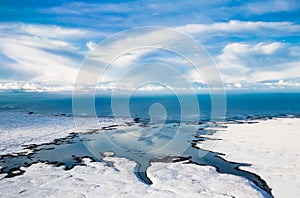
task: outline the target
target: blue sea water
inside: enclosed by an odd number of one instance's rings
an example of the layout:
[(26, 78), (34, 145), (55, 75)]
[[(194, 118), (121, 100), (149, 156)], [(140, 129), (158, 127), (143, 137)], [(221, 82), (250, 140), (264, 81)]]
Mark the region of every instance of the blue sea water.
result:
[[(300, 116), (300, 93), (246, 93), (242, 94), (226, 94), (226, 120), (239, 119), (245, 119), (250, 117), (287, 116), (289, 115)], [(72, 96), (68, 94), (30, 93), (1, 93), (0, 98), (0, 111), (11, 111), (32, 112), (42, 114), (61, 114), (72, 115)], [(180, 120), (181, 111), (180, 107), (181, 107), (177, 97), (173, 96), (161, 95), (163, 96), (138, 96), (130, 98), (129, 103), (129, 110), (131, 117), (138, 117), (142, 119), (149, 119), (149, 109), (152, 104), (159, 103), (164, 106), (167, 112), (167, 120)], [(111, 98), (108, 96), (95, 96), (95, 108), (98, 117), (112, 117), (113, 115), (111, 108)], [(207, 94), (201, 94), (197, 96), (200, 112), (200, 120), (209, 120), (211, 115), (211, 97)]]

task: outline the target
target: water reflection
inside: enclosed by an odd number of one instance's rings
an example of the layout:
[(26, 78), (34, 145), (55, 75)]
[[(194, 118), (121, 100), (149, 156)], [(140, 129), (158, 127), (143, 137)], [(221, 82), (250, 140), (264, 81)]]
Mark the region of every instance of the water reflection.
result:
[[(67, 138), (57, 139), (50, 143), (38, 145), (29, 145), (28, 148), (32, 151), (30, 154), (20, 153), (17, 155), (4, 155), (0, 156), (1, 173), (7, 173), (6, 177), (12, 177), (23, 174), (24, 170), (19, 169), (22, 167), (27, 167), (35, 163), (41, 162), (58, 166), (64, 166), (67, 171), (75, 166), (84, 166), (85, 164), (81, 159), (87, 157), (95, 161), (100, 161), (110, 166), (114, 165), (110, 162), (105, 160), (106, 153), (111, 152), (117, 157), (123, 157), (135, 161), (137, 164), (134, 170), (135, 175), (143, 182), (147, 184), (152, 184), (152, 181), (147, 176), (147, 170), (151, 163), (158, 162), (170, 163), (180, 161), (185, 161), (188, 163), (194, 163), (198, 165), (208, 165), (216, 167), (218, 172), (241, 176), (249, 179), (259, 187), (271, 195), (271, 190), (266, 183), (258, 175), (245, 171), (239, 169), (240, 166), (247, 166), (247, 164), (232, 162), (227, 161), (220, 157), (222, 154), (199, 149), (195, 146), (197, 142), (204, 140), (203, 134), (207, 133), (206, 129), (208, 124), (197, 125), (189, 123), (166, 123), (159, 131), (157, 128), (160, 124), (145, 123), (135, 120), (137, 122), (126, 123), (126, 132), (120, 129), (125, 125), (112, 125), (99, 130), (94, 130), (84, 133), (71, 133)], [(195, 136), (194, 130), (198, 131)]]

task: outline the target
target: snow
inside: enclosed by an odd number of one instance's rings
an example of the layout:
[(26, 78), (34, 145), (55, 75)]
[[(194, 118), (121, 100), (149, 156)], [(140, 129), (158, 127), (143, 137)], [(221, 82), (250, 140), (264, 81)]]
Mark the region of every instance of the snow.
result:
[(52, 141), (57, 138), (63, 138), (67, 136), (73, 132), (88, 132), (97, 129), (101, 127), (106, 127), (115, 124), (122, 124), (126, 121), (130, 121), (126, 119), (99, 118), (99, 124), (95, 125), (92, 118), (85, 117), (77, 118), (77, 126), (76, 126), (72, 117), (37, 114), (30, 114), (23, 112), (0, 112), (0, 134), (1, 138), (0, 145), (0, 155), (7, 154), (15, 152), (29, 152), (21, 145), (38, 144), (47, 143)]
[[(114, 167), (107, 166), (103, 163), (95, 162), (85, 159), (86, 166), (77, 166), (70, 170), (66, 171), (61, 167), (55, 167), (40, 163), (22, 169), (26, 170), (23, 175), (11, 178), (3, 178), (6, 174), (0, 174), (0, 194), (4, 197), (39, 197), (43, 196), (52, 197), (64, 196), (79, 197), (92, 197), (96, 196), (105, 197), (186, 197), (268, 197), (268, 195), (262, 194), (253, 183), (246, 179), (241, 177), (225, 174), (220, 174), (213, 167), (207, 166), (199, 166), (194, 164), (174, 163), (153, 163), (147, 171), (149, 178), (153, 181), (153, 185), (149, 186), (139, 181), (132, 171), (136, 165), (134, 162), (124, 158), (110, 157), (106, 157), (105, 160), (114, 161)], [(5, 154), (24, 151), (23, 144), (37, 144), (50, 142), (57, 138), (61, 138), (66, 136), (72, 132), (77, 132), (72, 118), (64, 116), (55, 116), (23, 113), (19, 112), (0, 112), (0, 133), (1, 137), (0, 146), (0, 154)], [(87, 118), (82, 118), (81, 130), (85, 129), (86, 132), (100, 127), (91, 125), (92, 121)], [(116, 123), (114, 120), (101, 118), (100, 126), (108, 126)], [(258, 167), (254, 166), (254, 171), (263, 170)], [(244, 162), (242, 158), (237, 157), (238, 161)], [(244, 127), (249, 125), (234, 125)], [(263, 179), (269, 178), (264, 174)], [(119, 120), (118, 124), (125, 121)], [(272, 163), (269, 160), (267, 165)], [(221, 152), (226, 151), (221, 149)]]
[(248, 167), (241, 167), (241, 169), (248, 170), (261, 176), (272, 189), (272, 194), (276, 197), (289, 197), (287, 198), (299, 197), (300, 193), (300, 146), (299, 142), (300, 136), (300, 119), (296, 118), (277, 118), (279, 119), (263, 120), (255, 120), (259, 123), (249, 124), (227, 124), (227, 129), (220, 130), (211, 136), (208, 137), (217, 137), (223, 140), (207, 140), (202, 144), (198, 144), (197, 146), (204, 149), (209, 149), (213, 151), (227, 154), (223, 157), (227, 160), (253, 164)]
[(75, 130), (75, 126), (71, 117), (63, 117), (49, 116), (37, 114), (29, 114), (21, 112), (0, 112), (0, 134), (1, 138), (0, 147), (0, 154), (9, 154), (7, 153), (26, 151), (21, 145), (36, 144), (49, 142), (56, 138), (64, 137)]
[(198, 166), (193, 164), (171, 163), (173, 164), (155, 163), (149, 168), (149, 177), (153, 180), (154, 184), (150, 186), (138, 181), (132, 171), (136, 163), (123, 158), (107, 157), (105, 159), (110, 161), (114, 161), (114, 167), (108, 167), (101, 163), (86, 161), (87, 166), (77, 166), (69, 171), (65, 171), (60, 167), (54, 167), (39, 163), (27, 168), (25, 173), (21, 176), (11, 178), (7, 178), (0, 180), (1, 189), (6, 189), (1, 192), (2, 197), (58, 197), (62, 196), (71, 197), (93, 197), (97, 196), (102, 197), (222, 197), (263, 197), (248, 181), (240, 177), (217, 173), (214, 168), (207, 166)]

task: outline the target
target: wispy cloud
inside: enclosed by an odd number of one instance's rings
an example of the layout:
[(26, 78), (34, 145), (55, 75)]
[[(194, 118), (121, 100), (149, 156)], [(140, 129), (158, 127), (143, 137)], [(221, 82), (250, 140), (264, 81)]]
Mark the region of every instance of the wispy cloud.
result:
[(0, 91), (5, 91), (24, 92), (72, 92), (73, 90), (73, 86), (71, 85), (67, 85), (57, 84), (49, 83), (51, 84), (43, 83), (23, 82), (19, 82), (13, 81), (15, 82), (0, 82)]
[(86, 50), (81, 47), (77, 42), (81, 40), (89, 39), (93, 34), (89, 31), (78, 29), (65, 28), (57, 26), (22, 24), (6, 23), (0, 25), (0, 32), (1, 38), (0, 47), (1, 55), (7, 59), (2, 61), (2, 67), (6, 67), (6, 72), (15, 72), (16, 74), (12, 80), (18, 80), (23, 79), (26, 75), (28, 81), (41, 82), (69, 83), (73, 82), (76, 76), (78, 68)]
[(265, 1), (253, 2), (248, 3), (245, 5), (239, 8), (249, 13), (256, 14), (263, 14), (268, 13), (283, 12), (292, 11), (296, 10), (300, 8), (299, 2), (296, 0), (288, 0), (290, 1), (284, 0), (269, 0)]
[[(0, 25), (1, 33), (1, 39), (0, 48), (2, 56), (6, 58), (2, 65), (8, 73), (15, 72), (14, 79), (2, 79), (3, 83), (0, 88), (3, 90), (19, 88), (21, 90), (34, 91), (48, 91), (69, 90), (76, 78), (80, 63), (87, 50), (94, 49), (97, 44), (92, 41), (95, 35), (102, 33), (78, 29), (65, 28), (57, 26), (7, 23)], [(288, 80), (300, 76), (300, 62), (299, 57), (300, 49), (292, 44), (283, 42), (261, 42), (257, 43), (233, 42), (225, 45), (219, 54), (214, 57), (220, 70), (221, 75), (227, 88), (243, 88), (255, 83), (267, 80), (283, 80), (289, 85), (298, 85)], [(182, 58), (168, 55), (151, 48), (137, 49), (126, 53), (126, 49), (134, 49), (138, 45), (146, 45), (153, 42), (160, 43), (164, 41), (166, 46), (175, 39), (170, 35), (152, 32), (144, 35), (130, 35), (122, 40), (118, 40), (104, 47), (97, 48), (94, 58), (106, 64), (117, 56), (112, 65), (114, 69), (109, 69), (97, 88), (105, 91), (113, 89), (117, 80), (124, 74), (129, 71), (132, 65), (137, 65), (149, 61), (162, 63), (173, 66), (192, 82), (197, 83), (192, 86), (196, 89), (204, 87), (205, 81), (202, 76), (194, 72)], [(241, 34), (250, 30), (257, 34), (267, 29), (271, 31), (285, 31), (295, 35), (299, 29), (299, 25), (289, 22), (252, 22), (231, 21), (219, 23), (186, 25), (176, 28), (192, 35), (202, 34), (208, 36), (212, 36), (221, 32), (228, 34)], [(122, 89), (126, 89), (132, 84), (123, 84)], [(271, 85), (259, 83), (261, 87)], [(167, 72), (163, 78), (169, 78)], [(135, 77), (143, 78), (143, 75), (137, 75)], [(25, 78), (27, 82), (18, 82)], [(84, 43), (84, 47), (79, 43)], [(96, 56), (101, 53), (101, 57)], [(104, 54), (109, 55), (104, 58)], [(276, 86), (273, 82), (272, 87)]]
[[(220, 22), (209, 24), (188, 24), (183, 26), (177, 27), (177, 30), (181, 31), (185, 33), (193, 35), (202, 34), (207, 34), (211, 36), (225, 33), (229, 34), (236, 33), (241, 35), (246, 33), (249, 35), (242, 35), (251, 37), (253, 34), (257, 35), (261, 35), (276, 36), (281, 35), (287, 36), (293, 34), (299, 34), (300, 30), (300, 25), (292, 22), (274, 22), (252, 21), (247, 21), (231, 20), (227, 22)], [(233, 35), (236, 36), (238, 35)]]
[(294, 51), (298, 50), (285, 43), (274, 42), (272, 43), (260, 43), (256, 44), (238, 43), (232, 43), (225, 46), (221, 54), (217, 58), (217, 64), (222, 74), (223, 78), (225, 82), (234, 83), (255, 83), (260, 81), (271, 80), (286, 80), (300, 76), (300, 58), (296, 56)]
[[(114, 14), (121, 13), (127, 13), (134, 10), (133, 6), (128, 3), (115, 4), (111, 3), (94, 3), (74, 2), (70, 2), (59, 6), (55, 6), (50, 8), (45, 9), (41, 9), (40, 11), (48, 13), (57, 14), (62, 14), (81, 15), (85, 14), (114, 13)], [(135, 4), (136, 7), (139, 4)]]
[[(136, 1), (122, 2), (84, 2), (68, 0), (56, 2), (46, 2), (42, 1), (38, 3), (26, 2), (0, 2), (0, 78), (2, 90), (17, 89), (31, 91), (56, 91), (69, 90), (76, 78), (79, 66), (85, 55), (96, 47), (98, 43), (111, 34), (127, 29), (142, 26), (162, 26), (174, 28), (189, 35), (204, 45), (208, 49), (220, 70), (226, 89), (239, 89), (255, 87), (261, 89), (280, 87), (298, 87), (298, 81), (290, 80), (299, 77), (300, 50), (299, 46), (300, 24), (297, 13), (300, 8), (300, 3), (296, 0), (286, 1), (282, 0), (252, 1), (188, 1), (170, 0), (159, 2), (152, 0), (145, 2)], [(145, 45), (149, 43), (165, 41), (164, 47), (176, 39), (172, 35), (151, 33), (153, 34), (128, 35), (126, 39), (116, 41), (97, 49), (101, 57), (95, 53), (95, 60), (102, 63), (107, 64), (115, 57), (111, 68), (96, 86), (97, 90), (111, 91), (116, 85), (116, 81), (133, 67), (146, 62), (156, 62), (173, 66), (177, 71), (190, 80), (195, 89), (206, 89), (204, 77), (193, 71), (185, 59), (175, 54), (166, 53), (162, 50), (148, 48), (126, 51), (130, 47), (135, 48), (138, 44)], [(133, 76), (129, 76), (133, 81), (146, 76), (141, 72)], [(120, 89), (125, 89), (131, 86), (130, 82), (123, 82), (122, 86), (118, 85)], [(168, 73), (159, 72), (160, 78), (170, 78)], [(150, 85), (145, 90), (160, 90), (156, 86)], [(95, 75), (91, 64), (89, 75)], [(186, 47), (183, 51), (189, 51)]]

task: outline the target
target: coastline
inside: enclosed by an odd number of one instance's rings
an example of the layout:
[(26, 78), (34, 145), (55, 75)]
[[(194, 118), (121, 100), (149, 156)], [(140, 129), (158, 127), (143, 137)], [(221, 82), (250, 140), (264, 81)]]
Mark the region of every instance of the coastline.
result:
[(132, 172), (136, 164), (132, 161), (125, 158), (111, 157), (104, 158), (114, 163), (114, 167), (107, 167), (104, 163), (92, 162), (88, 159), (84, 159), (86, 166), (77, 166), (70, 170), (66, 171), (61, 167), (56, 167), (40, 163), (35, 164), (27, 168), (21, 168), (25, 171), (24, 175), (4, 179), (0, 174), (0, 185), (5, 191), (1, 192), (3, 197), (39, 197), (43, 196), (52, 197), (62, 196), (83, 197), (93, 197), (96, 195), (103, 197), (174, 197), (215, 197), (222, 198), (243, 197), (247, 198), (258, 197), (258, 198), (269, 197), (266, 193), (264, 196), (258, 188), (253, 184), (244, 178), (232, 175), (218, 173), (213, 166), (199, 166), (194, 164), (174, 163), (154, 163), (149, 169), (149, 177), (155, 182), (151, 185), (147, 185), (139, 181)]
[[(148, 175), (153, 181), (153, 185), (149, 186), (142, 183), (135, 177), (132, 171), (136, 163), (125, 158), (113, 157), (105, 157), (114, 163), (114, 167), (105, 166), (103, 163), (93, 162), (88, 159), (84, 159), (84, 166), (77, 166), (70, 170), (66, 171), (61, 167), (56, 167), (41, 163), (34, 164), (29, 167), (20, 169), (25, 171), (24, 175), (4, 179), (4, 174), (0, 175), (0, 184), (7, 189), (6, 193), (17, 196), (21, 196), (32, 193), (39, 197), (42, 193), (58, 195), (62, 193), (71, 194), (74, 189), (81, 185), (81, 190), (85, 192), (83, 195), (91, 195), (104, 192), (109, 196), (110, 192), (117, 191), (126, 196), (143, 196), (154, 197), (162, 194), (170, 197), (174, 195), (192, 197), (196, 195), (202, 197), (212, 196), (223, 197), (271, 197), (246, 178), (225, 174), (220, 174), (213, 166), (201, 166), (194, 164), (188, 164), (184, 161), (175, 163), (162, 163), (158, 162), (152, 163), (148, 170)], [(276, 197), (281, 197), (285, 190), (277, 186), (281, 178), (274, 177), (273, 172), (269, 169), (274, 168), (267, 157), (261, 160), (260, 149), (253, 144), (253, 140), (259, 139), (270, 144), (270, 137), (264, 133), (260, 133), (262, 125), (266, 127), (274, 127), (279, 130), (286, 126), (298, 135), (300, 134), (296, 132), (300, 125), (300, 118), (279, 118), (271, 119), (266, 119), (243, 121), (222, 123), (225, 127), (212, 127), (216, 132), (206, 136), (205, 140), (195, 145), (201, 148), (208, 149), (220, 153), (225, 153), (221, 157), (227, 160), (231, 161), (254, 164), (250, 166), (241, 166), (240, 169), (255, 173), (262, 177), (272, 189), (272, 194)], [(1, 128), (3, 139), (1, 143), (1, 154), (15, 153), (22, 151), (27, 151), (23, 145), (24, 143), (39, 144), (49, 142), (56, 138), (60, 138), (65, 137), (76, 130), (72, 118), (61, 116), (48, 116), (36, 114), (16, 113), (10, 113), (9, 119), (14, 120), (22, 119), (15, 127), (10, 129), (9, 132), (3, 133), (9, 125)], [(278, 142), (271, 147), (268, 147), (262, 150), (263, 154), (269, 154), (281, 150), (282, 155), (285, 151), (285, 146), (289, 146), (290, 141), (297, 139), (291, 138), (287, 144), (279, 145)], [(99, 126), (91, 126), (86, 119), (80, 128), (88, 131)], [(102, 118), (103, 126), (112, 124), (111, 120)], [(35, 131), (31, 125), (35, 122), (29, 122), (38, 119)], [(280, 174), (284, 173), (285, 169), (279, 167), (276, 172)], [(47, 177), (60, 181), (56, 184), (51, 181), (47, 181)], [(295, 160), (297, 156), (289, 156), (286, 160)], [(275, 161), (281, 159), (274, 155), (271, 160)], [(99, 173), (99, 178), (94, 178), (95, 172)], [(38, 189), (38, 185), (43, 185), (48, 187)], [(282, 121), (280, 125), (272, 123), (278, 121)], [(294, 153), (297, 154), (297, 147), (294, 147)], [(254, 154), (254, 158), (245, 158)], [(27, 183), (31, 183), (33, 187), (29, 187)], [(120, 189), (122, 185), (126, 185), (124, 189)], [(250, 129), (256, 133), (249, 133)], [(133, 186), (140, 186), (138, 190)], [(242, 130), (247, 133), (238, 133)], [(239, 129), (232, 130), (235, 126)], [(261, 168), (261, 163), (266, 166)], [(297, 170), (297, 163), (295, 162), (295, 167)], [(297, 174), (293, 168), (288, 170), (294, 171)], [(277, 136), (281, 140), (284, 138)], [(252, 144), (242, 144), (248, 142)], [(111, 174), (106, 175), (107, 171)], [(214, 147), (210, 146), (215, 143)], [(289, 192), (294, 193), (291, 189)], [(209, 144), (209, 148), (205, 147)], [(295, 179), (291, 181), (297, 182)], [(76, 192), (80, 195), (80, 191)], [(264, 136), (256, 137), (260, 135)]]
[[(230, 123), (224, 124), (228, 127), (213, 134), (207, 136), (210, 137), (216, 136), (222, 140), (215, 140), (207, 139), (205, 142), (196, 144), (198, 147), (204, 149), (209, 149), (215, 152), (219, 152), (224, 154), (223, 158), (227, 160), (248, 163), (252, 166), (242, 166), (241, 169), (255, 173), (262, 176), (272, 189), (273, 197), (298, 197), (300, 186), (300, 155), (299, 151), (300, 147), (298, 140), (300, 139), (300, 118), (272, 118), (274, 119), (260, 120), (251, 120), (251, 124), (246, 122), (243, 124), (242, 122), (238, 124)], [(215, 146), (211, 147), (212, 143)]]
[(27, 112), (0, 112), (0, 134), (1, 138), (0, 145), (0, 155), (11, 154), (9, 153), (31, 152), (27, 149), (27, 145), (38, 144), (43, 144), (48, 143), (56, 139), (64, 138), (71, 134), (83, 131), (88, 133), (89, 132), (100, 128), (104, 128), (114, 124), (122, 124), (128, 120), (124, 119), (100, 118), (99, 121), (99, 125), (94, 124), (93, 120), (85, 117), (76, 119), (78, 123), (75, 124), (73, 117), (64, 115), (50, 115)]

